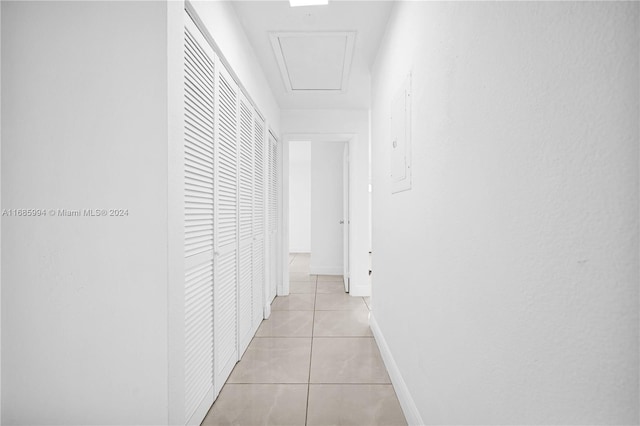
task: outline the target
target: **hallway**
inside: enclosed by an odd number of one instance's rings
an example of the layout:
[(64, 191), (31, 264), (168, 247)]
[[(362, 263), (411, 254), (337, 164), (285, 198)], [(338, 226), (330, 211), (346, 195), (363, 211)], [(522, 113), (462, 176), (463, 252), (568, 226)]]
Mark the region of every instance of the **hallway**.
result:
[(300, 0), (0, 1), (0, 426), (101, 425), (358, 425), (640, 425), (640, 1), (510, 2)]
[(217, 400), (203, 421), (202, 425), (355, 425), (406, 425), (405, 419), (368, 325), (370, 299), (345, 295), (341, 276), (309, 275), (309, 254), (290, 255), (291, 295), (274, 299), (271, 317), (263, 322), (243, 358), (236, 366)]

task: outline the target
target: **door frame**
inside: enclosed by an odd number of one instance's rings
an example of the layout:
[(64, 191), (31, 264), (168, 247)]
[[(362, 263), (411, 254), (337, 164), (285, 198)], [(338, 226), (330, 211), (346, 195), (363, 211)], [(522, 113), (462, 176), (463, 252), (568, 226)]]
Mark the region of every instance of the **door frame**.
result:
[[(357, 134), (353, 133), (287, 133), (282, 135), (282, 165), (281, 169), (282, 173), (281, 180), (282, 207), (281, 212), (282, 223), (281, 244), (281, 285), (278, 286), (278, 296), (288, 295), (290, 291), (289, 272), (289, 168), (289, 143), (297, 141), (324, 142), (344, 142), (349, 151), (349, 162), (353, 157), (353, 153), (357, 138)], [(353, 193), (354, 172), (354, 168), (349, 166), (349, 194)], [(352, 256), (351, 250), (352, 244), (352, 234), (349, 232), (349, 250), (348, 257), (350, 265)], [(351, 203), (352, 197), (349, 197), (349, 216), (352, 217), (352, 213)]]
[(343, 203), (343, 216), (342, 221), (343, 229), (343, 279), (345, 291), (348, 294), (350, 290), (350, 268), (349, 261), (350, 214), (349, 204), (350, 200), (349, 181), (349, 171), (351, 167), (350, 162), (349, 149), (349, 145), (345, 143), (343, 150), (343, 189), (342, 193)]

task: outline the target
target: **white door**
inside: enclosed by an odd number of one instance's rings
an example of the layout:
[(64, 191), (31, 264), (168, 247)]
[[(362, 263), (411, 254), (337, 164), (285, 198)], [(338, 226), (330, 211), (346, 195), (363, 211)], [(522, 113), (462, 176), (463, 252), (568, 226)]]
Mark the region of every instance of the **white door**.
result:
[(345, 292), (349, 292), (349, 229), (350, 225), (349, 214), (349, 144), (345, 142), (343, 156), (343, 217), (342, 222), (343, 226), (343, 277)]
[(264, 309), (265, 299), (264, 295), (265, 275), (265, 269), (266, 265), (265, 258), (265, 187), (266, 176), (265, 157), (265, 129), (264, 120), (256, 113), (254, 116), (254, 175), (253, 198), (253, 255), (252, 259), (253, 273), (252, 310), (252, 325), (256, 331), (264, 317)]
[(216, 394), (220, 391), (238, 359), (237, 306), (237, 291), (238, 223), (238, 121), (237, 117), (238, 105), (238, 86), (219, 60), (216, 64), (216, 102), (215, 127), (217, 131), (215, 141), (215, 232), (214, 325), (214, 344), (215, 384)]
[(278, 228), (278, 167), (278, 153), (277, 142), (273, 135), (269, 132), (268, 155), (268, 224), (269, 246), (268, 252), (269, 254), (269, 281), (267, 298), (267, 302), (270, 304), (276, 296), (277, 290), (277, 258), (278, 246), (277, 242)]
[(214, 276), (214, 118), (215, 54), (189, 16), (185, 16), (184, 62), (184, 244), (185, 266), (184, 288), (185, 338), (184, 368), (185, 386), (185, 424), (200, 424), (214, 400), (213, 304)]
[(254, 194), (253, 187), (253, 159), (254, 131), (253, 108), (249, 101), (244, 94), (240, 92), (239, 115), (239, 126), (238, 163), (239, 168), (238, 181), (239, 254), (238, 269), (238, 326), (239, 358), (244, 353), (253, 335), (252, 306), (253, 278), (253, 198)]

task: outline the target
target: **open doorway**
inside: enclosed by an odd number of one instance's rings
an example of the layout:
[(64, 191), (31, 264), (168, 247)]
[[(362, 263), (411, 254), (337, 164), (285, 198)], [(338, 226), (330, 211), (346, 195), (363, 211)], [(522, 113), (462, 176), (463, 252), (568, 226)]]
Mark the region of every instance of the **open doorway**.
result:
[(340, 283), (345, 292), (349, 291), (349, 171), (348, 141), (326, 141), (289, 141), (288, 198), (289, 202), (288, 211), (289, 230), (288, 234), (289, 250), (289, 265), (291, 285), (298, 287), (316, 276), (322, 282)]

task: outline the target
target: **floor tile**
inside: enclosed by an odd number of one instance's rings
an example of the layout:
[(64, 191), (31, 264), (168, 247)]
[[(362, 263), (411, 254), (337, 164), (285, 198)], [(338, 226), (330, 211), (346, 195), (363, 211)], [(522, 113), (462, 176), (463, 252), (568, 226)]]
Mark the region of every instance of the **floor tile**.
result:
[(314, 309), (315, 294), (291, 294), (288, 296), (280, 296), (276, 297), (272, 304), (272, 310), (306, 310), (313, 311)]
[(315, 283), (317, 279), (317, 275), (311, 275), (307, 272), (290, 272), (289, 275), (289, 279), (290, 281), (299, 282), (310, 282)]
[(309, 275), (309, 254), (290, 254), (290, 296), (274, 298), (270, 319), (263, 321), (242, 359), (235, 367), (224, 388), (202, 424), (206, 426), (221, 425), (359, 425), (407, 425), (368, 324), (370, 298), (355, 297), (345, 294), (341, 275)]
[(298, 262), (294, 260), (289, 266), (289, 273), (298, 275), (303, 274), (309, 275), (309, 265), (302, 262)]
[(353, 385), (343, 384), (333, 385), (311, 384), (309, 391), (309, 395), (307, 425), (311, 426), (322, 425), (383, 426), (399, 426), (407, 424), (392, 385)]
[(269, 425), (290, 425), (295, 426), (304, 425), (306, 413), (307, 395), (307, 385), (277, 384), (227, 384), (223, 388), (214, 405), (207, 415), (202, 423), (203, 426), (211, 426), (236, 425), (240, 426)]
[(328, 384), (349, 383), (371, 384), (376, 383), (390, 383), (390, 381), (376, 344), (373, 338), (361, 337), (352, 338), (348, 337), (327, 338), (320, 337), (314, 338), (311, 368), (311, 383), (324, 383)]
[(311, 337), (314, 313), (313, 311), (279, 311), (273, 310), (269, 319), (262, 322), (256, 334), (256, 337)]
[(289, 270), (291, 271), (300, 272), (304, 272), (309, 273), (310, 259), (307, 255), (307, 257), (303, 257), (299, 255), (297, 255), (290, 263)]
[(311, 349), (311, 338), (254, 338), (244, 355), (242, 360), (235, 367), (227, 383), (308, 383), (309, 363)]
[(314, 336), (319, 337), (356, 336), (373, 336), (369, 327), (369, 313), (367, 309), (363, 307), (362, 309), (339, 311), (316, 311), (314, 321)]
[(343, 275), (318, 275), (318, 281), (337, 281), (342, 282), (344, 278), (343, 279)]
[(344, 293), (333, 293), (329, 294), (316, 294), (316, 310), (342, 310), (359, 309), (366, 306), (362, 297), (353, 297)]
[(310, 259), (311, 254), (306, 252), (301, 252), (299, 253), (290, 253), (290, 255), (294, 255), (296, 258), (301, 259)]
[(317, 285), (317, 292), (325, 294), (326, 293), (345, 293), (344, 284), (343, 282), (319, 281)]
[(316, 286), (315, 282), (290, 282), (290, 294), (303, 293), (312, 294), (316, 292)]

